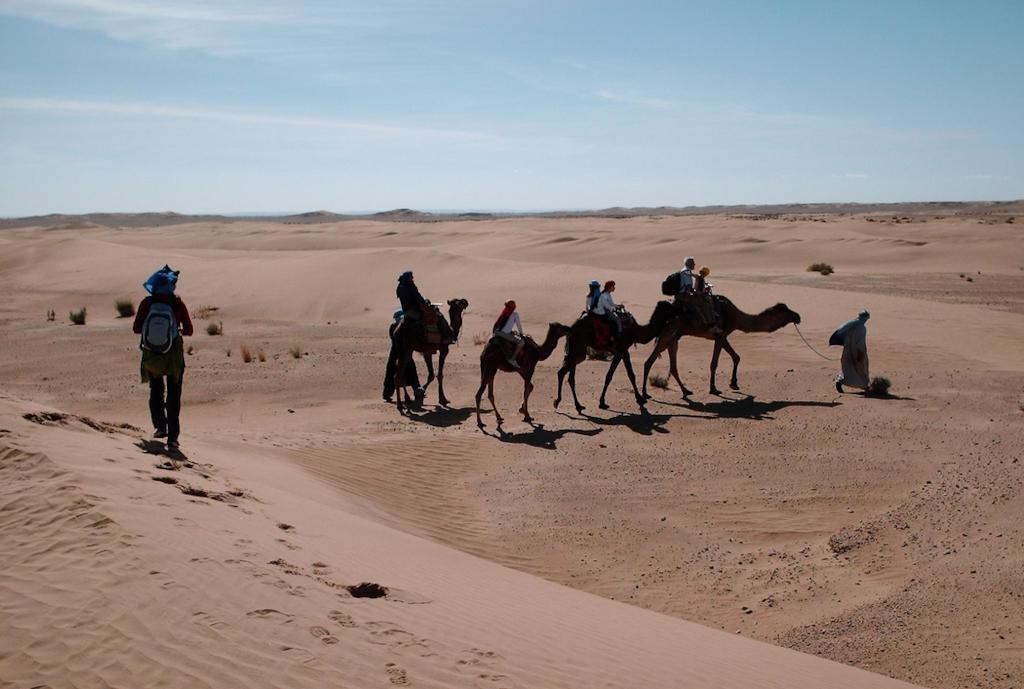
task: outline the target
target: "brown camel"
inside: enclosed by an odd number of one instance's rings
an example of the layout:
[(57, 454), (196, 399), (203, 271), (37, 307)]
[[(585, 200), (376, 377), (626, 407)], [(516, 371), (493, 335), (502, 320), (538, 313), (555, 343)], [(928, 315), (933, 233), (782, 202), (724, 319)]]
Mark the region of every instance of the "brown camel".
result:
[[(427, 379), (423, 386), (424, 391), (435, 378), (433, 366), (433, 354), (439, 353), (438, 369), (436, 376), (439, 393), (439, 403), (444, 406), (450, 404), (443, 391), (444, 366), (451, 343), (431, 343), (427, 341), (426, 334), (422, 327), (408, 327), (411, 322), (404, 322), (394, 331), (390, 356), (395, 366), (395, 390), (398, 411), (402, 411), (404, 407), (402, 399), (405, 394), (407, 404), (408, 397), (401, 379), (414, 352), (420, 352), (423, 356), (428, 373)], [(462, 298), (448, 299), (449, 313), (448, 321), (455, 341), (457, 341), (462, 325), (462, 314), (469, 306), (468, 300)]]
[(629, 350), (634, 344), (646, 344), (661, 332), (671, 314), (663, 310), (659, 312), (656, 308), (648, 324), (640, 326), (632, 315), (625, 311), (621, 311), (622, 331), (610, 344), (602, 346), (598, 344), (591, 315), (583, 316), (574, 323), (567, 336), (563, 365), (558, 372), (558, 392), (553, 404), (557, 408), (562, 400), (562, 386), (564, 378), (568, 374), (569, 385), (577, 412), (582, 412), (585, 408), (578, 400), (575, 384), (575, 371), (577, 366), (587, 358), (588, 348), (596, 351), (610, 353), (612, 357), (601, 394), (599, 405), (600, 409), (609, 409), (605, 399), (607, 390), (619, 363), (623, 362), (638, 404), (643, 409), (645, 401), (637, 387)]
[(554, 322), (549, 324), (547, 334), (543, 343), (539, 345), (531, 338), (527, 337), (517, 359), (518, 369), (512, 367), (508, 362), (500, 343), (493, 338), (487, 344), (481, 354), (480, 360), (481, 372), (481, 382), (475, 398), (476, 404), (477, 423), (480, 428), (484, 426), (480, 413), (481, 396), (486, 388), (498, 425), (504, 420), (496, 408), (493, 386), (494, 379), (498, 371), (517, 373), (523, 378), (524, 386), (523, 403), (519, 411), (524, 415), (524, 421), (529, 422), (533, 420), (528, 409), (528, 399), (534, 387), (532, 380), (537, 364), (549, 357), (554, 350), (560, 338), (568, 334), (570, 330), (569, 326)]
[(800, 324), (800, 315), (781, 302), (757, 314), (748, 314), (742, 311), (724, 296), (716, 295), (714, 299), (720, 315), (720, 326), (723, 332), (719, 334), (713, 334), (705, 323), (689, 310), (681, 311), (672, 302), (660, 301), (654, 313), (660, 310), (666, 313), (671, 310), (676, 312), (676, 317), (667, 320), (663, 329), (658, 335), (653, 351), (644, 364), (643, 395), (648, 400), (647, 383), (650, 369), (664, 350), (669, 352), (670, 374), (679, 385), (684, 397), (692, 394), (679, 377), (677, 365), (678, 346), (682, 335), (714, 340), (715, 344), (710, 367), (710, 394), (721, 394), (715, 383), (720, 354), (723, 349), (732, 357), (733, 367), (730, 388), (734, 390), (739, 389), (737, 376), (740, 357), (728, 341), (728, 336), (738, 330), (742, 332), (773, 332), (791, 323)]

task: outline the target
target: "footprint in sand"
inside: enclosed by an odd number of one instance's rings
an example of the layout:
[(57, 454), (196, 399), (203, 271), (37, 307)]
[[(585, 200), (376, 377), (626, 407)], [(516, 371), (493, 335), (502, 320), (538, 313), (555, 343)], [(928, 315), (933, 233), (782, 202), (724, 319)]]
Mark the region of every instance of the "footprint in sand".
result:
[(337, 644), (340, 640), (336, 637), (332, 636), (326, 628), (319, 626), (314, 626), (309, 628), (310, 634), (326, 645), (330, 645)]
[(346, 613), (336, 610), (331, 610), (328, 615), (328, 619), (345, 628), (355, 628), (357, 625), (353, 618)]
[(475, 648), (469, 648), (460, 653), (456, 662), (456, 667), (460, 673), (474, 676), (474, 686), (478, 689), (512, 689), (514, 685), (513, 681), (506, 675), (500, 672), (500, 667), (504, 660), (502, 656), (492, 651)]
[(278, 648), (287, 658), (295, 662), (306, 664), (310, 664), (316, 662), (316, 657), (309, 651), (303, 648), (287, 646), (282, 646)]
[(380, 645), (386, 645), (398, 651), (410, 650), (423, 657), (436, 655), (429, 640), (418, 637), (411, 633), (402, 629), (393, 623), (385, 621), (368, 622), (366, 626), (370, 631), (371, 642)]
[(387, 663), (385, 667), (390, 683), (394, 685), (401, 685), (399, 686), (409, 685), (409, 680), (406, 671), (393, 663)]
[(193, 614), (192, 619), (194, 623), (203, 625), (219, 631), (223, 631), (231, 628), (228, 624), (216, 619), (208, 613), (200, 611)]
[(294, 616), (274, 609), (267, 608), (250, 611), (246, 613), (247, 617), (251, 617), (272, 622), (279, 624), (287, 624), (293, 622)]

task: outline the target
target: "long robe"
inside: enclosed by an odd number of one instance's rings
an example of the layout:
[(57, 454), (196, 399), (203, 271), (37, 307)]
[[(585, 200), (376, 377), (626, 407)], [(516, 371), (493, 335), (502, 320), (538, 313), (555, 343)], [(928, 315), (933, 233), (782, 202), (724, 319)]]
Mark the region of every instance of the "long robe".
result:
[(869, 362), (866, 344), (866, 325), (859, 319), (843, 325), (836, 334), (842, 337), (843, 350), (841, 359), (842, 367), (842, 373), (838, 379), (843, 385), (863, 389), (868, 389), (870, 383), (869, 370)]

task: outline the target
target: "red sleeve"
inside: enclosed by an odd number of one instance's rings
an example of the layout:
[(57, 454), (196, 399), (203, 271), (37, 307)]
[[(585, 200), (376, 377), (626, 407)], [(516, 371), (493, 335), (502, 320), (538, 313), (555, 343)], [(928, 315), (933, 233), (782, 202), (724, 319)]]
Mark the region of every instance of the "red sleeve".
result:
[(182, 300), (178, 299), (175, 305), (175, 316), (181, 326), (181, 331), (184, 336), (192, 336), (194, 331), (193, 324), (191, 320), (190, 315), (186, 306)]
[(151, 301), (149, 297), (145, 297), (139, 305), (133, 325), (133, 332), (136, 334), (141, 334), (143, 325), (146, 317), (148, 315)]

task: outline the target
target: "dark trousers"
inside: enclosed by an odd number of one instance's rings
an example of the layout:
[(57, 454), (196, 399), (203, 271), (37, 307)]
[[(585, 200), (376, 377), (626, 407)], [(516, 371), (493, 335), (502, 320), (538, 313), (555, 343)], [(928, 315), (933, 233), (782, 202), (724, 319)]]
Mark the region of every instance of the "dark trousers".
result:
[[(387, 362), (383, 386), (383, 397), (388, 400), (394, 393), (394, 377), (396, 364), (392, 355)], [(403, 379), (404, 384), (418, 390), (421, 387), (415, 362), (411, 358), (406, 366), (405, 373)]]
[(180, 433), (180, 413), (183, 378), (176, 378), (171, 376), (155, 377), (150, 379), (150, 395), (149, 404), (152, 422), (157, 431), (165, 430), (169, 441), (177, 441)]

